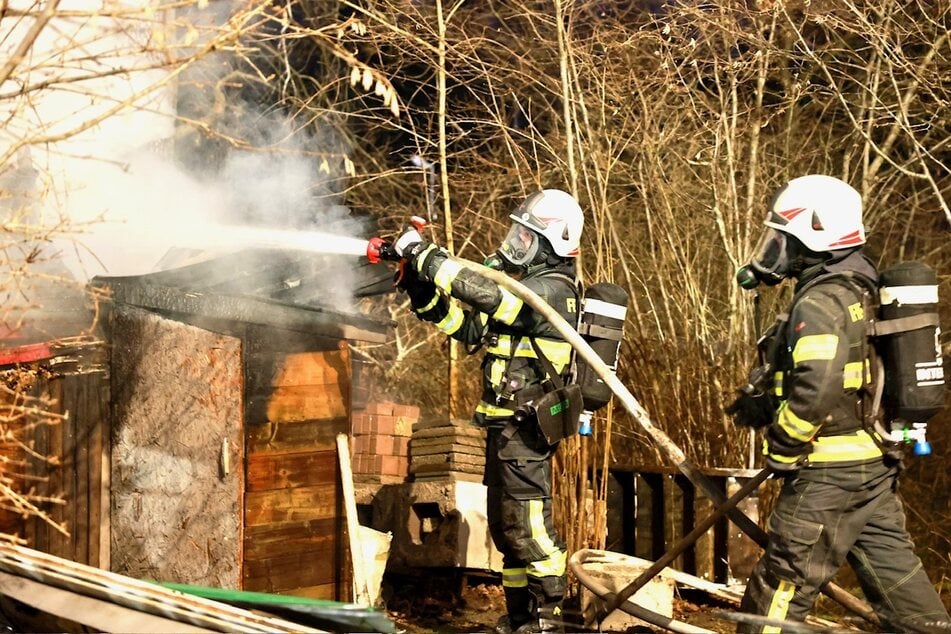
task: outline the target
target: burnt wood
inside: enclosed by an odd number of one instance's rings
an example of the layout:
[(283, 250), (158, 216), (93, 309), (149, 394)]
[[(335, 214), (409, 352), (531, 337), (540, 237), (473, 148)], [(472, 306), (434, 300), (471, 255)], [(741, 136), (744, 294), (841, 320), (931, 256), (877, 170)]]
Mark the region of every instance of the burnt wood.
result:
[(371, 265), (364, 259), (351, 256), (323, 256), (274, 250), (248, 250), (188, 266), (144, 275), (113, 277), (97, 276), (91, 281), (92, 286), (110, 290), (113, 301), (174, 314), (200, 316), (207, 319), (260, 325), (345, 339), (373, 342), (385, 342), (385, 334), (392, 326), (392, 321), (372, 319), (356, 312), (349, 305), (353, 299), (392, 291), (391, 272), (387, 267)]

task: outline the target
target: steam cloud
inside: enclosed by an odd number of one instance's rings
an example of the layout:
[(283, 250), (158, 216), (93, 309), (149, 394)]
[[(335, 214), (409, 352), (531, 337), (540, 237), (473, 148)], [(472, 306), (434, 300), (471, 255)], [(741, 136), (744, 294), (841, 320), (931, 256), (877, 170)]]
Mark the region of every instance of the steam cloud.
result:
[[(221, 94), (207, 88), (235, 69), (223, 53), (209, 58), (129, 110), (107, 118), (79, 135), (62, 134), (165, 78), (164, 71), (142, 71), (82, 81), (82, 90), (49, 90), (32, 96), (24, 117), (11, 119), (0, 142), (35, 138), (38, 132), (66, 137), (54, 143), (24, 145), (11, 162), (0, 168), (0, 185), (6, 193), (7, 217), (37, 238), (20, 250), (24, 258), (37, 245), (44, 276), (66, 274), (84, 282), (97, 275), (118, 276), (142, 274), (257, 245), (254, 235), (267, 233), (268, 248), (300, 249), (299, 239), (281, 244), (280, 230), (322, 232), (329, 251), (356, 253), (355, 240), (337, 239), (333, 236), (362, 236), (366, 231), (349, 213), (337, 188), (344, 175), (343, 160), (351, 148), (331, 126), (302, 128), (277, 108), (266, 110), (234, 96), (221, 108)], [(109, 70), (95, 66), (98, 55), (114, 64), (131, 67), (144, 64), (138, 52), (152, 34), (131, 32), (102, 19), (71, 25), (61, 22), (33, 47), (37, 55), (58, 51), (81, 33), (83, 62), (74, 62), (76, 73)], [(327, 294), (342, 309), (350, 303), (350, 281), (337, 275), (327, 280)], [(176, 124), (178, 115), (209, 121), (209, 113), (216, 113), (211, 125), (228, 140), (212, 139), (186, 123)], [(226, 3), (211, 3), (199, 19), (206, 24), (223, 24)], [(65, 223), (71, 230), (46, 234), (45, 228), (60, 227)], [(226, 231), (225, 227), (247, 227), (244, 231)], [(21, 293), (25, 305), (33, 300)], [(55, 69), (66, 77), (69, 70)]]
[[(269, 127), (264, 129), (244, 128), (243, 135), (261, 138), (280, 136), (286, 140), (269, 146), (272, 152), (229, 149), (217, 170), (209, 174), (191, 170), (152, 148), (138, 148), (98, 164), (98, 169), (86, 170), (86, 183), (70, 195), (70, 218), (80, 222), (92, 222), (87, 233), (78, 236), (78, 244), (69, 266), (80, 279), (98, 275), (126, 275), (150, 272), (171, 249), (203, 250), (213, 254), (253, 245), (228, 242), (221, 225), (243, 225), (274, 229), (322, 230), (329, 228), (345, 235), (360, 230), (321, 175), (318, 162), (308, 154), (308, 148), (321, 142), (301, 132), (290, 134), (287, 121), (246, 115), (240, 119)], [(189, 164), (204, 164), (203, 156), (191, 156)]]

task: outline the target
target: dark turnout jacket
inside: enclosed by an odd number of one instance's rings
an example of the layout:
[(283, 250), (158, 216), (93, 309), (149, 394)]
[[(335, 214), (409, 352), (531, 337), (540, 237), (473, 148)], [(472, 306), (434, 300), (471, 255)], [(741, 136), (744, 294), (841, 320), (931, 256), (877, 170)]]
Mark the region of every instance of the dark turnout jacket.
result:
[[(571, 360), (571, 347), (547, 320), (514, 294), (487, 278), (450, 259), (445, 251), (431, 245), (414, 259), (413, 264), (421, 280), (408, 290), (414, 309), (420, 318), (433, 323), (450, 337), (469, 345), (484, 344), (486, 349), (483, 361), (483, 393), (474, 415), (474, 422), (485, 426), (511, 418), (519, 401), (538, 394), (546, 373), (537, 355), (533, 340), (558, 373), (564, 373)], [(573, 265), (565, 265), (532, 271), (519, 281), (539, 296), (569, 323), (575, 324), (577, 319), (578, 295)], [(450, 296), (470, 306), (465, 308), (448, 300)]]
[(854, 252), (839, 260), (825, 263), (805, 272), (799, 279), (787, 323), (778, 336), (783, 338), (776, 350), (775, 392), (779, 403), (776, 420), (766, 431), (772, 460), (792, 463), (805, 456), (804, 466), (818, 467), (881, 460), (883, 453), (873, 437), (863, 428), (864, 377), (868, 371), (867, 309), (870, 305), (869, 295), (877, 285), (878, 274), (873, 264), (860, 252)]

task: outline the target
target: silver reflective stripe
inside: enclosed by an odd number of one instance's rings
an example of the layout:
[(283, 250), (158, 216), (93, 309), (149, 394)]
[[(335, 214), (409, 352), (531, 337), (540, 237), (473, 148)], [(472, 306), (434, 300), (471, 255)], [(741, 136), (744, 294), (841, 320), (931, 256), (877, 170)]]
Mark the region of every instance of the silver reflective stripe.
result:
[(902, 286), (882, 287), (880, 290), (880, 299), (882, 306), (896, 302), (900, 305), (911, 304), (938, 304), (938, 289), (936, 285), (916, 285), (914, 286)]
[(592, 298), (583, 299), (583, 311), (589, 313), (600, 315), (619, 320), (624, 320), (626, 313), (626, 306), (615, 304)]

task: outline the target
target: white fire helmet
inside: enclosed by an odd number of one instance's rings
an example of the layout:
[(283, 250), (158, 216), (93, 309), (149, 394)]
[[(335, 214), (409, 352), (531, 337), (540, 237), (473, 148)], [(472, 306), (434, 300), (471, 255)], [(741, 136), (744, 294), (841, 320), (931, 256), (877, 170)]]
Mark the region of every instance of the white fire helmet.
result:
[(824, 253), (855, 248), (865, 243), (865, 231), (862, 221), (862, 199), (855, 189), (837, 178), (821, 175), (808, 175), (791, 180), (776, 194), (770, 206), (765, 224), (767, 228), (754, 249), (750, 264), (758, 279), (769, 285), (777, 284), (787, 276), (795, 275), (796, 255), (802, 249), (790, 243), (786, 236), (793, 236), (811, 252)]
[(808, 175), (791, 180), (775, 195), (764, 225), (794, 236), (811, 251), (820, 253), (854, 248), (865, 243), (866, 239), (862, 216), (862, 198), (856, 190), (840, 179), (824, 175)]
[(577, 200), (566, 192), (555, 189), (547, 189), (531, 195), (510, 216), (514, 222), (499, 250), (499, 254), (512, 265), (525, 266), (533, 261), (539, 249), (537, 234), (545, 237), (556, 255), (565, 258), (577, 257), (583, 225), (583, 212)]

